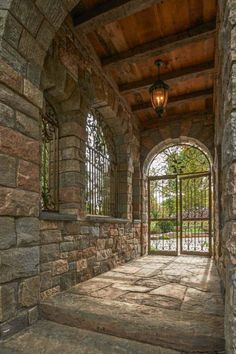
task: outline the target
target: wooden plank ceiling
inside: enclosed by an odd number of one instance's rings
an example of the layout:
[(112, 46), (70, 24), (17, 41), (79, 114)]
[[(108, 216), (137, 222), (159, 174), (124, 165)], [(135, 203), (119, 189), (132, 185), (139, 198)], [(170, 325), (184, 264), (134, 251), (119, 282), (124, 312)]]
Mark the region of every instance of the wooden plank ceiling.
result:
[(157, 69), (154, 63), (157, 58), (162, 60), (166, 63), (162, 68), (162, 78), (170, 85), (169, 100), (166, 115), (167, 119), (182, 116), (184, 120), (189, 115), (205, 112), (209, 113), (213, 111), (213, 89), (215, 73), (214, 69), (216, 28), (216, 11), (217, 7), (216, 0), (81, 0), (80, 4), (73, 12), (72, 16), (77, 30), (85, 32), (99, 57), (104, 68), (113, 78), (135, 114), (139, 120), (141, 129), (149, 128), (150, 122), (159, 121), (150, 103), (149, 87), (156, 79)]

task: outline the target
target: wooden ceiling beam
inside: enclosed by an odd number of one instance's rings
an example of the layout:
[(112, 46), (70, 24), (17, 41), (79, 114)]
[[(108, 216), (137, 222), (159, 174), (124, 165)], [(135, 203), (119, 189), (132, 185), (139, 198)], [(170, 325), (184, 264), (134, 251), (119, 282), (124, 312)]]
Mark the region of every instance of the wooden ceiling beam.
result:
[(210, 38), (215, 34), (216, 30), (216, 25), (215, 21), (210, 21), (212, 22), (205, 23), (189, 29), (185, 31), (163, 38), (158, 39), (151, 42), (145, 43), (123, 52), (107, 57), (101, 59), (103, 67), (118, 66), (125, 63), (131, 63), (137, 62), (141, 60), (145, 60), (162, 55), (184, 46), (190, 44)]
[[(198, 91), (191, 93), (169, 98), (167, 106), (169, 108), (183, 103), (187, 103), (195, 101), (200, 99), (204, 99), (213, 97), (213, 90), (211, 87), (210, 89)], [(140, 111), (144, 111), (148, 110), (153, 109), (151, 102), (152, 101), (150, 101), (135, 105), (132, 106), (132, 111), (135, 113)]]
[(88, 10), (81, 14), (77, 14), (75, 9), (72, 14), (74, 24), (76, 28), (81, 28), (86, 32), (90, 32), (96, 30), (97, 28), (105, 25), (120, 19), (131, 15), (150, 7), (155, 4), (161, 3), (164, 0), (107, 0), (106, 2), (96, 6), (92, 9)]
[[(177, 83), (185, 81), (191, 79), (195, 79), (201, 76), (210, 74), (214, 72), (214, 61), (204, 63), (175, 71), (166, 73), (161, 75), (161, 79), (167, 83), (168, 85), (173, 86)], [(157, 80), (157, 76), (153, 77), (149, 77), (145, 79), (138, 81), (123, 84), (119, 85), (119, 89), (122, 94), (124, 94), (132, 92), (136, 92), (142, 90), (146, 90)]]
[(161, 125), (161, 126), (170, 124), (170, 122), (173, 122), (185, 120), (192, 120), (192, 119), (196, 120), (200, 120), (204, 119), (204, 120), (208, 121), (208, 123), (212, 122), (212, 124), (215, 123), (213, 119), (214, 115), (212, 111), (195, 111), (193, 112), (189, 112), (187, 113), (170, 115), (166, 114), (164, 117), (160, 118), (156, 117), (140, 123), (142, 127), (142, 131), (145, 130), (154, 129)]

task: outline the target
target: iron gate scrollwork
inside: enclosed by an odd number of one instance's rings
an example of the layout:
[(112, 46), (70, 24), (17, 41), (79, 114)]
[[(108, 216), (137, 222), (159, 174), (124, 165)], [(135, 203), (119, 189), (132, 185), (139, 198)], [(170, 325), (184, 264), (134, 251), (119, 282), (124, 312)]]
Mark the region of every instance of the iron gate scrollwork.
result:
[(148, 190), (149, 188), (149, 253), (159, 253), (176, 255), (180, 253), (185, 254), (211, 255), (211, 246), (212, 220), (211, 211), (212, 207), (211, 196), (211, 177), (210, 173), (191, 174), (170, 176), (154, 177), (149, 177)]
[(55, 112), (52, 106), (46, 101), (44, 109), (41, 113), (41, 133), (42, 137), (41, 148), (41, 166), (40, 173), (41, 195), (41, 209), (45, 211), (58, 211), (59, 205), (59, 125), (57, 117)]
[(180, 176), (180, 242), (181, 254), (198, 254), (211, 255), (211, 180), (210, 173), (199, 173), (188, 176)]
[(176, 176), (167, 176), (163, 177), (150, 177), (149, 180), (149, 252), (175, 254), (178, 252), (178, 185)]

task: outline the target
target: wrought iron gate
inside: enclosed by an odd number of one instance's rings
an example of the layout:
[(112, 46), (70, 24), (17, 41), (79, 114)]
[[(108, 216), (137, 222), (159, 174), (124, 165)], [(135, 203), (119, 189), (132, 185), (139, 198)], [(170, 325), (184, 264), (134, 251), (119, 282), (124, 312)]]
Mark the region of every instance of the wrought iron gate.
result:
[(211, 255), (211, 235), (212, 231), (211, 202), (211, 177), (210, 173), (200, 173), (196, 174), (154, 177), (149, 177), (148, 189), (149, 199), (149, 253), (157, 253), (174, 255), (185, 254)]

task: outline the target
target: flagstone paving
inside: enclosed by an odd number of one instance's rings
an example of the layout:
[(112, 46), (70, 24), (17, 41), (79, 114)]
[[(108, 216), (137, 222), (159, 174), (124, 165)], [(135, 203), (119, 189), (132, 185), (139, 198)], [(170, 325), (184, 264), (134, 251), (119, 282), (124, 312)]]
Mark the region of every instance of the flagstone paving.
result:
[[(220, 286), (220, 282), (214, 262), (208, 258), (185, 256), (176, 257), (164, 256), (146, 256), (87, 281), (44, 301), (41, 305), (41, 311), (44, 318), (55, 323), (63, 325), (68, 332), (68, 326), (100, 333), (104, 335), (110, 335), (132, 341), (145, 343), (151, 345), (148, 350), (153, 350), (154, 345), (157, 353), (168, 353), (172, 351), (180, 353), (224, 353), (223, 321), (224, 307)], [(111, 353), (134, 353), (121, 348), (117, 351), (112, 349)], [(99, 353), (108, 353), (105, 349)]]

